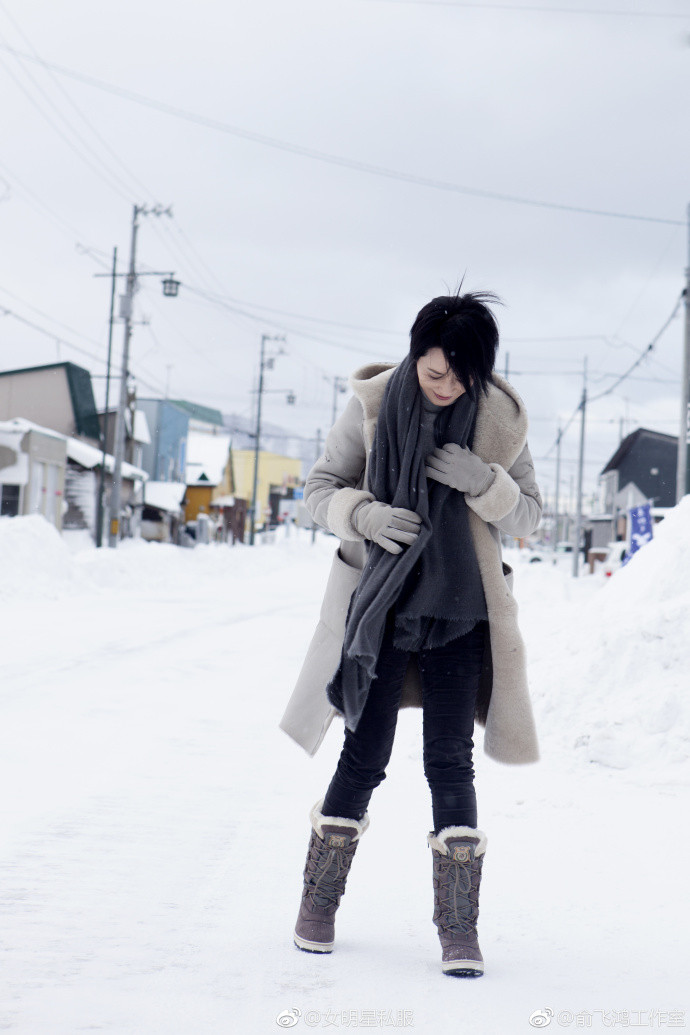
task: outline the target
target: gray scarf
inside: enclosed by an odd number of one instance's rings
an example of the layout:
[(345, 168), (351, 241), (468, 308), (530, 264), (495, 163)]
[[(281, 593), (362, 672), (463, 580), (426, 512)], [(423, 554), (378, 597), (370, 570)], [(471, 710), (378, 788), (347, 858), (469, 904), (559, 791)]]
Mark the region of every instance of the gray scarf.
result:
[[(327, 687), (328, 700), (345, 716), (346, 726), (354, 732), (362, 714), (375, 670), (389, 610), (395, 608), (394, 646), (411, 651), (441, 646), (469, 631), (487, 615), (484, 593), (471, 535), (464, 494), (432, 480), (427, 482), (425, 471), (428, 441), (422, 431), (423, 400), (414, 360), (408, 355), (391, 376), (383, 397), (370, 458), (369, 487), (376, 500), (415, 511), (423, 520), (418, 538), (400, 554), (391, 554), (375, 543), (367, 543), (367, 560), (350, 604), (340, 665)], [(434, 433), (438, 445), (452, 441), (464, 446), (470, 443), (477, 410), (476, 399), (466, 392), (452, 406), (444, 407), (435, 420)]]

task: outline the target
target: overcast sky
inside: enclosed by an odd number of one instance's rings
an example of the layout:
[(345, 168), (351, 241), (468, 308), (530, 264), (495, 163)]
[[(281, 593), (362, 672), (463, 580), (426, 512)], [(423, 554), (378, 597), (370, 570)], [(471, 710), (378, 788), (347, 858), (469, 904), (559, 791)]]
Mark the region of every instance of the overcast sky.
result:
[[(175, 271), (182, 284), (178, 299), (163, 299), (159, 277), (142, 277), (131, 362), (141, 396), (169, 393), (232, 412), (250, 414), (261, 334), (285, 334), (284, 350), (267, 378), (266, 417), (308, 437), (330, 426), (334, 376), (346, 377), (362, 363), (403, 358), (415, 312), (433, 296), (464, 287), (493, 290), (502, 298), (500, 371), (506, 367), (531, 416), (530, 442), (544, 491), (554, 492), (556, 432), (578, 406), (586, 356), (591, 394), (600, 394), (631, 366), (670, 317), (682, 289), (688, 250), (686, 216), (690, 193), (690, 1), (679, 0), (541, 0), (530, 5), (409, 2), (402, 0), (267, 0), (181, 4), (147, 0), (106, 5), (78, 0), (0, 0), (0, 78), (3, 146), (0, 155), (0, 364), (4, 369), (68, 359), (105, 374), (110, 281), (93, 275), (109, 270), (114, 246), (125, 270), (133, 204), (172, 206), (173, 216), (142, 216), (137, 250), (140, 270)], [(677, 434), (683, 328), (682, 309), (633, 376), (588, 409), (586, 472), (589, 487), (625, 432), (641, 425)], [(568, 495), (579, 428), (574, 421), (565, 437), (563, 491)], [(116, 325), (114, 342), (119, 359), (123, 326)], [(287, 406), (284, 389), (296, 392), (297, 406)]]

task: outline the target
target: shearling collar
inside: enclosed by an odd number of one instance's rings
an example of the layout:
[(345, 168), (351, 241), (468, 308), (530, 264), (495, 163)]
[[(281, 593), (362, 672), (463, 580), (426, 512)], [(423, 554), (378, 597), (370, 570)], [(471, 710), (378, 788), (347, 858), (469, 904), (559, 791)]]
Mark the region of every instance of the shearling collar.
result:
[[(528, 421), (525, 406), (515, 389), (502, 377), (494, 371), (487, 395), (480, 396), (472, 450), (486, 462), (498, 463), (507, 470), (511, 467), (524, 447), (527, 439)], [(350, 376), (349, 385), (362, 404), (365, 420), (375, 418), (378, 413), (386, 386), (397, 364), (373, 363), (359, 368)]]
[(388, 363), (372, 363), (359, 368), (350, 376), (349, 383), (353, 392), (361, 402), (363, 407), (365, 420), (376, 417), (382, 400), (386, 385), (397, 365)]

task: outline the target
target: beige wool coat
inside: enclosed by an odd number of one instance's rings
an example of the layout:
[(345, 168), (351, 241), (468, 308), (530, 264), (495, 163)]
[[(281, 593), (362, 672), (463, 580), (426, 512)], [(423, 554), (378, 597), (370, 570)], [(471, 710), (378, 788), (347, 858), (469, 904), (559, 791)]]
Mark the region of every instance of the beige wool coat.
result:
[[(527, 683), (524, 645), (518, 626), (516, 601), (512, 593), (513, 570), (502, 561), (500, 531), (516, 537), (530, 535), (540, 524), (542, 503), (527, 442), (527, 417), (524, 405), (512, 386), (494, 372), (487, 396), (480, 395), (472, 450), (496, 472), (492, 484), (478, 497), (465, 496), (469, 511), (470, 527), (484, 589), (489, 619), (481, 684), (477, 702), (476, 721), (485, 728), (484, 753), (499, 761), (510, 764), (535, 762), (540, 756)], [(358, 583), (366, 556), (363, 538), (354, 528), (350, 516), (361, 501), (375, 498), (363, 488), (384, 389), (396, 366), (389, 364), (371, 364), (358, 369), (349, 380), (354, 395), (328, 435), (325, 450), (308, 475), (304, 492), (305, 505), (316, 522), (342, 540), (334, 557), (316, 629), (294, 689), (279, 726), (313, 757), (335, 715), (342, 715), (328, 700), (325, 688), (339, 665), (350, 598)], [(422, 707), (422, 695), (418, 669), (413, 654), (406, 675), (399, 707)]]

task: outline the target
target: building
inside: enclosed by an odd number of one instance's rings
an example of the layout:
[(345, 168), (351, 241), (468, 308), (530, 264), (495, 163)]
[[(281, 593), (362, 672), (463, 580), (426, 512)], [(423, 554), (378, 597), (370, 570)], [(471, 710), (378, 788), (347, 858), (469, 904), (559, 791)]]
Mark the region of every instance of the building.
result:
[[(137, 408), (136, 404), (125, 409), (125, 427), (124, 460), (132, 465), (143, 469), (143, 452), (145, 447), (151, 445), (151, 437), (147, 418), (143, 409)], [(102, 435), (105, 441), (105, 447), (107, 452), (114, 455), (117, 420), (117, 409), (112, 409), (107, 412), (107, 421), (105, 411), (99, 412), (99, 421)]]
[[(98, 511), (98, 502), (104, 458), (102, 450), (84, 442), (72, 439), (67, 443), (68, 463), (66, 475), (65, 497), (66, 509), (63, 528), (87, 530), (97, 539)], [(143, 470), (123, 461), (121, 468), (121, 508), (120, 533), (122, 538), (130, 537), (136, 533), (143, 503), (143, 486), (148, 476)], [(103, 474), (104, 502), (102, 517), (103, 538), (107, 538), (107, 528), (109, 504), (115, 461), (112, 455), (106, 453)]]
[(0, 422), (0, 516), (7, 517), (41, 514), (60, 531), (63, 525), (66, 469), (67, 465), (67, 438), (19, 418)]
[(187, 440), (189, 422), (189, 414), (176, 403), (167, 399), (139, 399), (136, 406), (145, 414), (150, 435), (150, 442), (142, 447), (142, 467), (153, 481), (179, 482), (184, 485), (185, 479)]
[(149, 480), (144, 485), (144, 501), (141, 520), (141, 537), (148, 541), (168, 542), (177, 543), (184, 520), (184, 497), (187, 489), (184, 484), (176, 482), (158, 482)]
[(0, 420), (5, 421), (15, 418), (21, 418), (69, 437), (81, 438), (97, 446), (101, 446), (101, 433), (90, 374), (88, 370), (69, 362), (0, 372)]
[[(247, 501), (236, 493), (231, 455), (232, 431), (225, 425), (221, 411), (185, 400), (140, 399), (137, 405), (145, 414), (150, 432), (150, 441), (142, 447), (142, 465), (154, 483), (178, 483), (183, 491), (179, 495), (157, 490), (153, 484), (147, 494), (158, 503), (175, 504), (175, 511), (158, 506), (159, 514), (154, 514), (147, 497), (147, 529), (155, 536), (172, 534), (177, 518), (177, 502), (181, 501), (184, 508), (184, 522), (190, 525), (189, 533), (196, 534), (196, 523), (202, 518), (201, 540), (210, 531), (224, 541), (242, 539)], [(161, 531), (161, 523), (168, 523), (168, 532)]]
[[(256, 527), (261, 527), (273, 521), (275, 506), (271, 507), (272, 497), (293, 495), (293, 491), (301, 482), (302, 461), (295, 458), (262, 451), (259, 457), (259, 473), (257, 491)], [(232, 455), (233, 469), (237, 495), (249, 501), (253, 498), (254, 460), (255, 456), (254, 450), (237, 450), (233, 448)]]
[[(40, 513), (59, 530), (88, 530), (96, 538), (98, 496), (103, 455), (102, 450), (83, 440), (69, 437), (21, 418), (0, 423), (0, 495), (3, 516), (17, 516)], [(134, 514), (134, 500), (141, 495), (141, 486), (146, 477), (145, 472), (124, 462), (122, 468), (123, 499), (131, 501), (125, 508), (125, 516), (131, 521)], [(104, 486), (107, 494), (111, 484), (115, 458), (106, 454)]]
[(602, 548), (609, 542), (625, 538), (627, 534), (627, 512), (631, 508), (650, 501), (654, 518), (660, 520), (668, 508), (675, 506), (677, 469), (678, 441), (677, 437), (643, 428), (639, 428), (623, 439), (599, 475), (599, 504), (589, 522), (592, 532), (591, 547)]
[[(0, 372), (0, 421), (13, 422), (29, 436), (19, 450), (19, 467), (6, 468), (2, 476), (2, 505), (5, 513), (42, 513), (60, 529), (87, 529), (96, 537), (98, 501), (103, 463), (102, 434), (89, 371), (70, 362), (41, 366)], [(136, 465), (125, 463), (122, 469), (123, 534), (131, 534), (142, 500), (141, 487), (146, 478), (145, 472)], [(107, 510), (114, 466), (113, 457), (106, 452), (103, 476), (104, 498), (104, 515)], [(10, 476), (22, 477), (23, 461), (21, 454), (28, 450), (31, 460), (26, 476), (29, 481), (10, 483)], [(53, 513), (54, 500), (58, 496), (59, 516)]]
[(603, 509), (607, 512), (649, 501), (659, 507), (673, 507), (676, 502), (676, 488), (678, 445), (677, 437), (643, 428), (639, 428), (622, 440), (618, 448), (601, 472), (599, 479)]
[[(264, 421), (261, 430), (261, 448), (270, 454), (301, 459), (300, 481), (304, 482), (309, 471), (323, 448), (324, 436), (320, 436), (317, 450), (317, 436), (305, 438), (277, 425)], [(255, 421), (240, 415), (230, 414), (224, 416), (224, 425), (232, 435), (233, 451), (252, 451), (255, 445)]]

